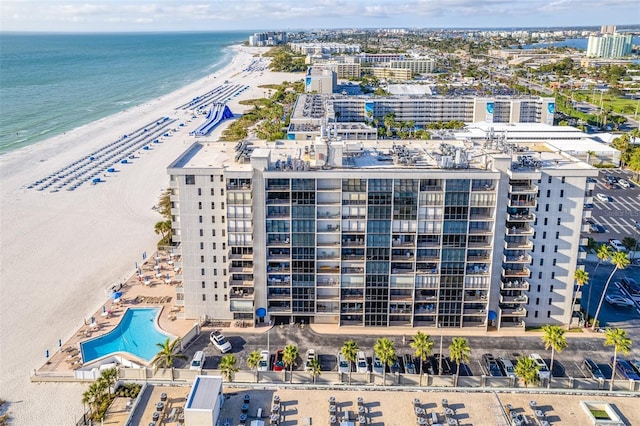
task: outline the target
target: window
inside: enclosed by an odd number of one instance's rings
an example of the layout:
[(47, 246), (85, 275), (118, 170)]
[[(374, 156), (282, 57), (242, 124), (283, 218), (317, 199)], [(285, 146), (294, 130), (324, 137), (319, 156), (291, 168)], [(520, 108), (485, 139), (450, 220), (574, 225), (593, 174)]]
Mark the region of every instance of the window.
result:
[(206, 294), (202, 294), (202, 301), (206, 301)]
[(218, 282), (216, 281), (214, 281), (214, 288), (217, 289), (218, 287)]
[(552, 182), (552, 178), (550, 175), (548, 178), (548, 183), (551, 184)]
[[(546, 233), (547, 235), (546, 231), (543, 231), (542, 239), (546, 239)], [(541, 250), (544, 251), (544, 250), (545, 249)]]
[(205, 282), (206, 281), (202, 281), (201, 284), (203, 289), (206, 287)]
[(557, 253), (558, 251), (558, 245), (555, 245), (554, 248), (554, 253)]
[(552, 311), (547, 311), (547, 318), (550, 318), (551, 312)]
[(200, 242), (200, 249), (203, 250), (204, 248), (204, 242)]
[[(564, 184), (566, 180), (567, 179), (563, 176), (561, 179), (561, 183)], [(562, 194), (562, 191), (561, 192)]]
[(200, 237), (203, 237), (203, 229), (200, 229), (199, 232)]
[(222, 243), (222, 249), (225, 250), (226, 248), (226, 243)]
[(221, 209), (224, 209), (225, 208), (224, 203), (225, 202), (221, 202)]
[(557, 233), (556, 231), (555, 239), (559, 239), (560, 234), (559, 230)]
[(225, 215), (221, 216), (221, 221), (224, 225), (225, 221), (225, 216), (223, 216)]
[(216, 195), (214, 193), (214, 188), (211, 188), (210, 191), (210, 195), (212, 196)]
[(541, 252), (544, 253), (546, 248), (545, 244), (544, 246), (543, 244), (541, 247)]
[(202, 194), (202, 190), (201, 188), (197, 188), (197, 192), (198, 196), (201, 196)]
[(211, 202), (211, 209), (215, 209), (215, 202)]
[(546, 204), (545, 207), (545, 211), (548, 212), (549, 210), (549, 204)]
[(561, 224), (561, 218), (557, 218), (557, 225), (560, 226)]
[(217, 257), (215, 254), (213, 257), (213, 261), (214, 263), (217, 262)]
[(201, 275), (204, 276), (205, 274), (205, 269), (203, 268), (201, 268)]
[(216, 235), (216, 231), (214, 228), (212, 231), (212, 236), (215, 237)]
[(195, 185), (195, 175), (185, 175), (185, 184), (188, 185)]
[(552, 272), (551, 275), (551, 279), (555, 279), (555, 272)]
[[(564, 190), (560, 190), (560, 196), (561, 198), (564, 197)], [(564, 177), (563, 178), (564, 180)]]
[(198, 202), (198, 209), (201, 210), (202, 208), (202, 202)]
[(216, 247), (216, 243), (214, 242), (212, 246), (212, 247), (215, 251)]
[(226, 263), (227, 261), (226, 256), (223, 256), (223, 263)]
[(201, 254), (200, 259), (201, 263), (204, 263), (204, 256), (202, 255)]
[(227, 288), (227, 283), (225, 280), (223, 283), (223, 288), (227, 289), (225, 288)]
[(210, 182), (214, 182), (214, 175), (210, 175)]
[(217, 276), (217, 268), (214, 268), (213, 271), (213, 275), (216, 276)]
[(547, 226), (548, 224), (548, 218), (544, 218), (544, 226)]
[(214, 296), (214, 300), (217, 301), (218, 301), (218, 294), (215, 294)]
[(223, 196), (224, 194), (224, 190), (222, 187), (220, 190), (220, 195)]
[(548, 305), (552, 305), (552, 298), (549, 298), (548, 301)]
[(223, 275), (226, 276), (227, 274), (227, 270), (225, 267), (223, 270)]
[(539, 303), (540, 299), (538, 298), (536, 298), (536, 300), (535, 304), (538, 305), (539, 305)]
[(546, 197), (549, 198), (550, 198), (551, 194), (551, 190), (547, 190)]
[(538, 311), (535, 311), (534, 313), (534, 317), (537, 318), (538, 318)]
[(227, 296), (225, 293), (224, 298), (225, 303), (227, 300)]
[[(538, 279), (542, 279), (542, 271), (539, 271), (538, 274)], [(539, 288), (538, 289), (538, 291), (540, 291)], [(537, 286), (539, 287), (541, 286)]]
[(540, 259), (539, 263), (541, 267), (542, 266), (544, 265), (544, 259)]
[(222, 235), (223, 237), (227, 234), (226, 233), (225, 229), (222, 229)]
[(202, 223), (203, 217), (201, 216), (199, 216), (199, 223)]
[(554, 287), (552, 284), (550, 287), (550, 292), (553, 292), (554, 288)]
[(215, 218), (215, 216), (211, 216), (212, 223), (216, 223)]
[(559, 210), (557, 211), (562, 212), (563, 206), (563, 205), (561, 202), (559, 205)]
[(558, 259), (553, 259), (553, 263), (552, 261), (553, 266), (556, 266), (557, 260)]
[(223, 175), (220, 175), (219, 177), (219, 181), (221, 182), (225, 182), (224, 181)]
[(541, 285), (538, 285), (537, 288), (537, 292), (540, 292), (541, 290)]

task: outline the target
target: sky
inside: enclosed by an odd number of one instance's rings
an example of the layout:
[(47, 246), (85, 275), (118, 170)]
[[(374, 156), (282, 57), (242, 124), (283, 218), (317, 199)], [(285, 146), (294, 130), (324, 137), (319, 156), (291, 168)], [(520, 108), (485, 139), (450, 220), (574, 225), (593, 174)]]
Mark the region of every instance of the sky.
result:
[(135, 31), (204, 31), (227, 30), (287, 30), (325, 28), (451, 28), (598, 26), (605, 24), (640, 24), (639, 0), (270, 0), (1, 0), (0, 5), (0, 30), (5, 31), (104, 32)]

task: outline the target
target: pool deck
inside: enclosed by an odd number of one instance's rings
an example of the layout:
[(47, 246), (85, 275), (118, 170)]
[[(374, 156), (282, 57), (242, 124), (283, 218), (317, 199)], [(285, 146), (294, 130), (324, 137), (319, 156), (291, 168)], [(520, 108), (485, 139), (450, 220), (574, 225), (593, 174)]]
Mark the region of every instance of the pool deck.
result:
[[(179, 307), (174, 305), (176, 295), (175, 286), (180, 284), (175, 281), (175, 275), (181, 271), (174, 271), (168, 255), (160, 253), (158, 263), (162, 273), (161, 277), (156, 277), (155, 261), (155, 254), (141, 265), (142, 275), (150, 277), (149, 284), (140, 281), (137, 274), (132, 275), (122, 286), (120, 302), (115, 302), (109, 297), (105, 296), (105, 307), (107, 314), (103, 313), (102, 306), (93, 315), (96, 324), (92, 327), (90, 323), (90, 318), (85, 319), (84, 324), (56, 351), (51, 354), (47, 363), (37, 370), (37, 374), (64, 374), (82, 367), (80, 343), (105, 334), (114, 329), (121, 320), (126, 309), (152, 307), (161, 309), (158, 325), (164, 332), (177, 336), (184, 336), (193, 326), (195, 321), (179, 319), (180, 313)], [(166, 282), (166, 274), (169, 274), (169, 283)]]

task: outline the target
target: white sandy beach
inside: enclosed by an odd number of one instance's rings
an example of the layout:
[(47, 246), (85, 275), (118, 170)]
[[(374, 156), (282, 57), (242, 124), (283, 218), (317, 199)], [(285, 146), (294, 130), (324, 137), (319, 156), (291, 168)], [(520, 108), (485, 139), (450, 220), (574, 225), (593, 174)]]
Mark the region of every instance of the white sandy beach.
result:
[[(59, 339), (65, 341), (106, 299), (103, 290), (110, 283), (122, 280), (133, 273), (134, 262), (140, 261), (143, 252), (152, 253), (159, 238), (152, 229), (161, 216), (153, 209), (162, 190), (168, 186), (167, 166), (196, 139), (188, 133), (204, 121), (204, 116), (187, 123), (192, 114), (175, 108), (229, 80), (230, 83), (246, 84), (251, 87), (228, 104), (236, 115), (246, 109), (238, 104), (239, 100), (264, 96), (265, 91), (257, 85), (301, 79), (301, 75), (265, 72), (242, 72), (264, 49), (237, 47), (237, 54), (229, 65), (222, 70), (170, 94), (34, 145), (0, 156), (0, 397), (9, 402), (9, 411), (16, 425), (71, 425), (82, 415), (81, 395), (87, 385), (54, 383), (32, 384), (29, 380), (30, 372), (45, 362), (45, 350), (56, 351)], [(84, 184), (74, 191), (49, 192), (26, 189), (29, 185), (130, 132), (164, 116), (174, 117), (186, 125), (149, 151), (145, 151), (131, 163), (99, 185)], [(203, 140), (216, 140), (224, 124)]]

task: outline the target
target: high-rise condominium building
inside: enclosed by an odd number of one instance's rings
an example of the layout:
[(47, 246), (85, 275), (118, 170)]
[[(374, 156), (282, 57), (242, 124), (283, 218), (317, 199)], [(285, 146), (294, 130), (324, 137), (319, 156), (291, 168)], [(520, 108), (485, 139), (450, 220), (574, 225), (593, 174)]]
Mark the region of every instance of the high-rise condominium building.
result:
[(505, 327), (568, 322), (573, 315), (574, 275), (580, 253), (583, 207), (594, 187), (586, 179), (597, 174), (597, 170), (574, 158), (538, 143), (530, 146), (525, 143), (514, 144), (489, 138), (485, 141), (415, 141), (399, 147), (388, 141), (349, 143), (322, 135), (306, 145), (291, 141), (279, 144), (195, 143), (169, 166), (175, 249), (182, 255), (183, 286), (177, 288), (177, 302), (183, 305), (186, 318), (239, 319), (282, 322), (299, 321), (358, 326)]
[(596, 36), (590, 36), (588, 40), (587, 57), (606, 58), (617, 58), (627, 56), (631, 54), (632, 44), (632, 35), (614, 34), (606, 34), (600, 37)]

